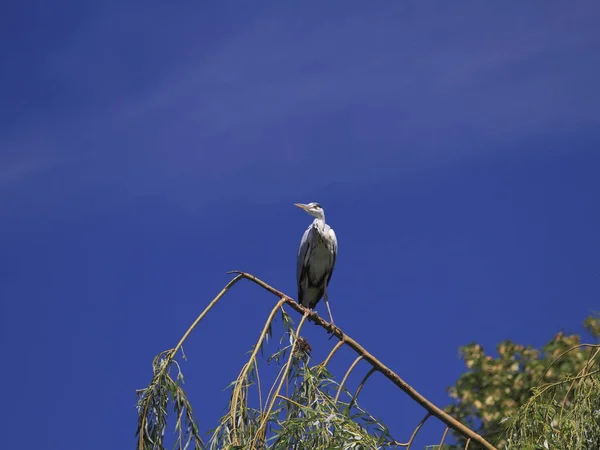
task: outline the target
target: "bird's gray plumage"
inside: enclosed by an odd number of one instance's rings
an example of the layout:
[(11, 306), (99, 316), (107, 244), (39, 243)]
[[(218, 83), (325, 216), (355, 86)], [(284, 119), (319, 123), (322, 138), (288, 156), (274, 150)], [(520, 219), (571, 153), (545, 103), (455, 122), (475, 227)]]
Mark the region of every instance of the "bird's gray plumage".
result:
[(337, 255), (337, 239), (334, 231), (325, 221), (324, 211), (319, 204), (315, 203), (295, 204), (316, 218), (303, 234), (297, 256), (298, 302), (305, 306), (313, 309), (324, 295), (327, 303), (326, 289), (333, 272)]

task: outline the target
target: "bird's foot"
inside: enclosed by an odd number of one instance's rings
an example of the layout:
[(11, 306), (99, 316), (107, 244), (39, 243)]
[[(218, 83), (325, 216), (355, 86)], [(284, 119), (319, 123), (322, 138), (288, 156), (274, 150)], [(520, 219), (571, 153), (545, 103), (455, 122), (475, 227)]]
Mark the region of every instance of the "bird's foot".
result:
[(335, 332), (339, 332), (342, 333), (340, 331), (335, 325), (333, 321), (331, 321), (327, 331), (327, 333), (331, 335), (329, 338), (330, 340), (335, 334)]

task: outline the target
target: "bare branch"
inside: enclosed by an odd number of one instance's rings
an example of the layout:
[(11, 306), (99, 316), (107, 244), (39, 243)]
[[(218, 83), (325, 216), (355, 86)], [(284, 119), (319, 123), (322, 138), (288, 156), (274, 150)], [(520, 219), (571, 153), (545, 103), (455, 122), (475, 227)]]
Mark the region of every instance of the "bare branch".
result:
[(421, 421), (414, 430), (409, 441), (407, 445), (407, 450), (410, 450), (412, 444), (418, 433), (422, 427), (431, 416), (432, 416), (431, 413), (427, 413)]
[(371, 368), (368, 373), (364, 376), (356, 391), (349, 404), (348, 409), (352, 408), (358, 397), (358, 396), (366, 382), (372, 374), (376, 371), (376, 367), (371, 367)]
[(346, 381), (348, 377), (357, 364), (363, 359), (363, 355), (359, 355), (351, 365), (345, 374), (340, 384), (335, 398), (335, 402), (337, 403), (339, 399), (339, 397)]

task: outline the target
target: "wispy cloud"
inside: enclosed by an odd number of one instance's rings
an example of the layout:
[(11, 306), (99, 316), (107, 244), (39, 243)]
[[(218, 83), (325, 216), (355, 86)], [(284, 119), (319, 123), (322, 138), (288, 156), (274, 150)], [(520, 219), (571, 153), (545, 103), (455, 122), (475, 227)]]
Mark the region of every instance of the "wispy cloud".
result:
[(35, 161), (21, 159), (13, 163), (4, 162), (0, 168), (0, 186), (15, 182), (31, 176), (47, 167), (44, 161), (39, 160)]
[[(43, 154), (71, 164), (61, 180), (76, 190), (92, 185), (116, 189), (126, 197), (151, 193), (183, 197), (189, 202), (202, 202), (203, 191), (227, 196), (243, 185), (245, 193), (269, 195), (275, 182), (281, 192), (300, 189), (307, 180), (313, 189), (338, 180), (359, 181), (371, 172), (391, 176), (403, 167), (461, 158), (473, 152), (508, 150), (513, 142), (558, 129), (591, 128), (599, 111), (588, 92), (594, 85), (592, 55), (600, 50), (596, 21), (598, 9), (583, 3), (577, 9), (550, 2), (545, 10), (532, 13), (524, 6), (508, 6), (496, 11), (472, 2), (457, 8), (397, 5), (390, 9), (315, 15), (315, 11), (295, 9), (248, 19), (240, 30), (216, 36), (214, 46), (192, 40), (191, 21), (178, 28), (176, 17), (165, 19), (165, 28), (172, 33), (170, 52), (181, 53), (155, 73), (147, 63), (138, 63), (147, 71), (139, 72), (132, 57), (121, 61), (118, 54), (108, 58), (113, 68), (102, 68), (85, 43), (98, 46), (106, 35), (105, 26), (82, 29), (78, 45), (67, 48), (51, 65), (53, 74), (66, 74), (75, 85), (82, 69), (86, 76), (82, 92), (97, 92), (90, 102), (62, 117), (52, 129), (52, 153), (38, 137), (33, 145), (24, 145), (41, 121), (34, 123), (21, 137), (20, 148), (28, 148), (14, 167), (0, 177), (0, 184), (35, 175), (35, 170), (18, 169)], [(127, 16), (137, 31), (157, 27), (149, 18), (136, 22), (134, 13)], [(141, 86), (127, 90), (127, 81), (132, 70), (139, 74)], [(125, 55), (139, 42), (119, 41)], [(332, 168), (325, 178), (316, 167), (320, 164)], [(75, 61), (96, 61), (83, 69)], [(79, 174), (70, 181), (69, 173)]]

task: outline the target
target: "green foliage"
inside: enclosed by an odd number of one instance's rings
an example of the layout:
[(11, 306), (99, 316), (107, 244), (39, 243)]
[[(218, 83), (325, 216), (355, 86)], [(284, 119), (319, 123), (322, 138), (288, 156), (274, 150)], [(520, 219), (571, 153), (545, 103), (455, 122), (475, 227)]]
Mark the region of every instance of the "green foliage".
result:
[[(268, 323), (236, 380), (230, 385), (231, 395), (227, 411), (206, 444), (199, 436), (198, 427), (192, 415), (192, 407), (180, 385), (184, 380), (178, 364), (173, 358), (173, 351), (162, 352), (153, 360), (154, 378), (147, 388), (139, 391), (138, 450), (162, 450), (167, 447), (164, 438), (170, 409), (174, 409), (176, 435), (174, 449), (209, 449), (213, 450), (258, 448), (278, 450), (329, 449), (379, 449), (396, 447), (398, 443), (394, 441), (385, 425), (359, 406), (355, 396), (337, 382), (324, 364), (311, 364), (310, 346), (297, 332), (289, 315), (280, 308), (284, 330), (278, 349), (266, 359), (267, 363), (276, 363), (280, 370), (272, 386), (263, 386), (260, 379), (258, 353), (262, 354), (263, 345), (272, 334), (272, 322)], [(249, 398), (259, 397), (259, 406), (251, 405)], [(177, 369), (176, 382), (170, 375), (172, 365)]]
[[(574, 449), (600, 449), (600, 344), (581, 344), (579, 336), (559, 333), (540, 350), (506, 341), (497, 346), (497, 356), (488, 355), (476, 342), (460, 349), (468, 370), (448, 391), (455, 402), (445, 410), (471, 428), (467, 428), (439, 410), (348, 336), (337, 330), (340, 340), (321, 364), (311, 364), (311, 347), (299, 332), (308, 318), (328, 330), (331, 326), (289, 298), (252, 275), (239, 272), (197, 318), (174, 349), (163, 352), (154, 359), (152, 380), (148, 387), (138, 391), (138, 450), (164, 450), (168, 415), (175, 414), (174, 449), (267, 449), (271, 450), (411, 448), (415, 437), (425, 422), (433, 416), (450, 424), (458, 445), (444, 444), (449, 428), (445, 431), (439, 444), (426, 448), (437, 449), (494, 447), (470, 430), (474, 429), (501, 448), (511, 450)], [(206, 443), (200, 438), (191, 405), (182, 387), (183, 376), (175, 357), (189, 335), (210, 310), (236, 282), (242, 279), (250, 280), (279, 297), (238, 377), (230, 386), (231, 395), (227, 411)], [(357, 396), (374, 371), (382, 373), (428, 411), (405, 444), (395, 441), (384, 424), (358, 405)], [(278, 312), (281, 316), (284, 330), (277, 351), (265, 360), (279, 366), (279, 373), (271, 386), (263, 385), (259, 375), (259, 353), (263, 356), (263, 345), (272, 335), (273, 320)], [(327, 369), (328, 362), (344, 343), (359, 354), (339, 384)], [(367, 359), (372, 367), (354, 393), (348, 391), (344, 381), (362, 359)], [(583, 324), (594, 338), (600, 337), (600, 318), (591, 315)], [(284, 308), (284, 304), (304, 315), (296, 328)], [(171, 374), (173, 367), (178, 371), (174, 380)], [(249, 401), (250, 396), (258, 399), (257, 404)]]
[[(580, 336), (574, 334), (568, 335), (560, 332), (540, 350), (506, 341), (497, 346), (497, 358), (486, 354), (481, 346), (474, 343), (461, 348), (461, 355), (468, 369), (449, 390), (449, 394), (456, 401), (445, 410), (502, 448), (545, 448), (533, 445), (533, 436), (544, 441), (558, 443), (549, 448), (585, 448), (582, 443), (586, 439), (592, 439), (588, 433), (594, 433), (597, 422), (592, 421), (592, 412), (600, 409), (596, 402), (599, 395), (596, 374), (590, 368), (597, 364), (598, 349), (592, 345), (581, 344)], [(600, 321), (596, 315), (587, 318), (584, 324), (589, 333), (596, 338), (600, 335)], [(567, 442), (567, 436), (578, 442), (576, 447), (560, 445)], [(586, 436), (577, 431), (583, 424), (587, 427)], [(560, 425), (560, 429), (552, 428), (552, 423)], [(582, 417), (589, 417), (588, 422), (581, 422)], [(457, 440), (464, 443), (462, 436), (456, 436)], [(559, 415), (561, 420), (553, 423)]]
[(153, 361), (153, 369), (154, 375), (152, 381), (148, 387), (137, 392), (139, 398), (137, 406), (138, 414), (138, 428), (136, 433), (139, 437), (138, 450), (160, 450), (164, 448), (164, 437), (167, 426), (168, 409), (172, 407), (176, 416), (175, 428), (176, 432), (176, 440), (174, 448), (188, 448), (191, 443), (196, 449), (205, 447), (199, 435), (198, 427), (194, 419), (192, 407), (181, 385), (184, 381), (183, 375), (176, 361), (172, 361), (177, 368), (176, 381), (171, 376), (170, 371), (171, 365), (169, 356), (170, 352), (166, 351), (159, 354)]
[(597, 356), (599, 347), (592, 347), (595, 354), (589, 365), (585, 366), (579, 375), (567, 377), (560, 382), (547, 384), (535, 389), (533, 395), (518, 412), (515, 417), (507, 420), (506, 440), (508, 449), (569, 449), (596, 450), (600, 448), (600, 382)]
[[(287, 326), (287, 331), (280, 340), (280, 344), (289, 340), (290, 344), (279, 349), (266, 360), (281, 364), (279, 375), (271, 387), (261, 409), (252, 408), (249, 403), (250, 391), (265, 392), (261, 387), (257, 364), (250, 365), (231, 385), (232, 393), (227, 414), (221, 418), (220, 424), (213, 432), (209, 445), (211, 450), (244, 448), (265, 448), (274, 450), (335, 449), (378, 449), (393, 446), (395, 442), (386, 427), (352, 400), (352, 395), (337, 383), (324, 364), (311, 365), (310, 347), (306, 341), (295, 333), (290, 317), (282, 310), (283, 323)], [(345, 394), (346, 399), (339, 399), (338, 391)]]
[[(249, 274), (239, 273), (209, 304), (188, 329), (175, 348), (161, 353), (153, 361), (153, 379), (148, 387), (138, 391), (138, 450), (166, 450), (167, 417), (172, 413), (175, 418), (175, 435), (173, 448), (182, 450), (208, 449), (212, 450), (231, 449), (305, 450), (411, 448), (420, 429), (429, 418), (436, 417), (491, 450), (491, 445), (468, 429), (453, 420), (413, 389), (355, 341), (288, 297)], [(189, 335), (206, 315), (234, 284), (241, 279), (251, 280), (279, 298), (266, 321), (260, 334), (238, 376), (230, 385), (231, 396), (225, 413), (205, 443), (199, 436), (199, 428), (194, 419), (191, 405), (182, 387), (183, 377), (178, 362), (174, 359)], [(362, 389), (375, 371), (382, 374), (421, 405), (428, 412), (405, 444), (397, 442), (383, 423), (359, 405), (358, 398)], [(311, 346), (301, 335), (301, 330), (307, 319), (332, 332), (340, 339), (323, 362), (314, 365), (311, 360)], [(358, 355), (339, 383), (326, 366), (342, 346), (352, 348)], [(264, 344), (273, 337), (273, 320), (279, 312), (283, 329), (277, 350), (266, 359), (263, 354)], [(346, 382), (350, 374), (361, 361), (366, 361), (371, 367), (354, 392), (348, 390)], [(272, 384), (262, 383), (259, 369), (264, 364), (272, 363), (271, 368), (279, 371)], [(300, 323), (296, 327), (284, 308), (284, 304), (302, 315)], [(427, 448), (446, 449), (445, 441), (449, 428), (446, 428), (439, 444)], [(175, 379), (170, 375), (174, 367), (178, 373)]]

